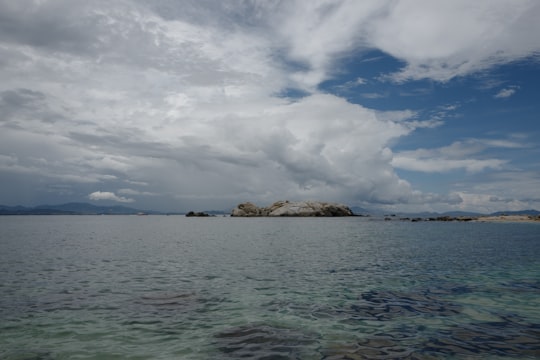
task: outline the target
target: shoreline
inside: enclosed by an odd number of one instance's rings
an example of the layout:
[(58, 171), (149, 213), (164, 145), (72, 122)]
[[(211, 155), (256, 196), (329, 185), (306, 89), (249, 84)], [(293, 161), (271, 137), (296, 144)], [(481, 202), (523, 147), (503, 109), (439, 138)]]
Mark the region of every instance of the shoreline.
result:
[(514, 222), (525, 223), (523, 222), (529, 223), (540, 222), (540, 216), (524, 215), (502, 215), (498, 216), (480, 216), (471, 221), (480, 222), (486, 222), (509, 223), (516, 223)]

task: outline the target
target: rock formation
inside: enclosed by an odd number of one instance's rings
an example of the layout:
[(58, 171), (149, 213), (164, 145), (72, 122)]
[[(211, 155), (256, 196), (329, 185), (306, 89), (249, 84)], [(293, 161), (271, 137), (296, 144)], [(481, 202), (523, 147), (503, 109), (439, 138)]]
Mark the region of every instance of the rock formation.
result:
[(189, 217), (207, 217), (211, 216), (210, 214), (203, 212), (198, 212), (190, 211), (184, 216)]
[(264, 216), (261, 211), (264, 209), (259, 208), (255, 205), (249, 202), (245, 202), (247, 203), (242, 203), (232, 210), (231, 215), (232, 216), (245, 217)]
[(268, 207), (260, 208), (249, 202), (239, 204), (236, 208), (232, 210), (231, 216), (236, 217), (257, 217), (264, 216), (277, 217), (281, 216), (300, 217), (316, 217), (354, 216), (353, 212), (346, 206), (342, 204), (313, 201), (299, 201), (295, 202), (283, 201), (278, 201)]

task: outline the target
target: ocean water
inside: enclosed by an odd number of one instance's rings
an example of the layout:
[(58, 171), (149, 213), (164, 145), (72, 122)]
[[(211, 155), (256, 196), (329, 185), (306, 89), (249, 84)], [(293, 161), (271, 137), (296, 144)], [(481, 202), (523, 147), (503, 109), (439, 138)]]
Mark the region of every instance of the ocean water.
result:
[(0, 218), (0, 359), (257, 359), (531, 359), (540, 358), (540, 224), (516, 224), (377, 221), (367, 218), (187, 218), (179, 216), (4, 216)]

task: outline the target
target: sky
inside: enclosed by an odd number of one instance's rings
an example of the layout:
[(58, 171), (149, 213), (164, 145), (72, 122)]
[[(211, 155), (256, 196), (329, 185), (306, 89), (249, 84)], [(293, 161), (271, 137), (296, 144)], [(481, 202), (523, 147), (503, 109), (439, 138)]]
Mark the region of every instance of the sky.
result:
[(80, 202), (163, 211), (196, 211), (229, 209), (246, 200), (264, 207), (278, 200), (319, 200), (388, 211), (472, 211), (486, 213), (503, 210), (540, 209), (540, 21), (539, 0), (342, 0), (265, 1), (161, 0), (0, 0), (0, 204), (26, 206)]

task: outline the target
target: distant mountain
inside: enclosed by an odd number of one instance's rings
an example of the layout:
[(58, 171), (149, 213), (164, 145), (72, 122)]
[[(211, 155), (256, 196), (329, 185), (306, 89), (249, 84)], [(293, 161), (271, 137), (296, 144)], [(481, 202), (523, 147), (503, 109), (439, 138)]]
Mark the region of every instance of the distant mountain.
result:
[[(159, 214), (170, 214), (179, 215), (185, 213), (179, 212), (171, 212), (165, 213), (154, 211), (142, 210), (118, 205), (106, 206), (99, 206), (87, 203), (73, 203), (54, 205), (41, 205), (33, 207), (15, 206), (10, 206), (0, 205), (0, 215), (94, 215), (98, 214), (117, 215), (148, 214), (156, 215)], [(516, 211), (500, 211), (489, 214), (484, 214), (472, 212), (453, 211), (441, 213), (433, 212), (405, 213), (397, 213), (391, 215), (401, 217), (405, 216), (426, 218), (443, 216), (458, 217), (498, 216), (505, 215), (523, 215), (540, 216), (540, 211), (532, 209), (528, 210)], [(350, 207), (355, 215), (383, 215), (390, 216), (390, 214), (377, 210), (372, 209), (370, 210), (356, 206)], [(217, 215), (230, 214), (230, 210), (222, 211), (218, 210), (204, 211), (211, 215)]]
[(51, 205), (41, 205), (34, 207), (12, 206), (6, 206), (0, 205), (0, 215), (94, 215), (98, 214), (117, 215), (123, 215), (138, 214), (142, 213), (147, 214), (162, 214), (159, 212), (141, 210), (117, 205), (113, 206), (98, 206), (86, 203), (65, 203), (67, 204)]
[(6, 206), (0, 205), (0, 215), (69, 215), (76, 214), (72, 212), (57, 209), (35, 208), (31, 208), (20, 206)]
[(400, 216), (403, 215), (410, 217), (418, 217), (425, 218), (445, 216), (454, 217), (471, 217), (490, 216), (513, 215), (529, 215), (536, 216), (540, 215), (540, 211), (534, 210), (522, 210), (520, 211), (501, 211), (495, 212), (488, 214), (474, 212), (458, 211), (451, 211), (442, 213), (432, 212), (424, 212), (414, 213), (400, 214)]
[(356, 215), (364, 215), (373, 213), (373, 211), (367, 210), (367, 209), (356, 206), (352, 206), (351, 208), (350, 206), (351, 211)]
[(461, 217), (459, 216), (465, 217), (478, 216), (482, 216), (482, 214), (480, 213), (475, 212), (457, 211), (452, 211), (448, 212), (445, 212), (441, 215), (446, 216)]
[(21, 211), (28, 210), (28, 208), (23, 206), (10, 206), (0, 205), (0, 211)]
[(530, 210), (514, 211), (502, 211), (496, 212), (489, 214), (492, 216), (511, 215), (527, 215), (536, 216), (540, 215), (540, 211), (532, 209), (528, 209)]

